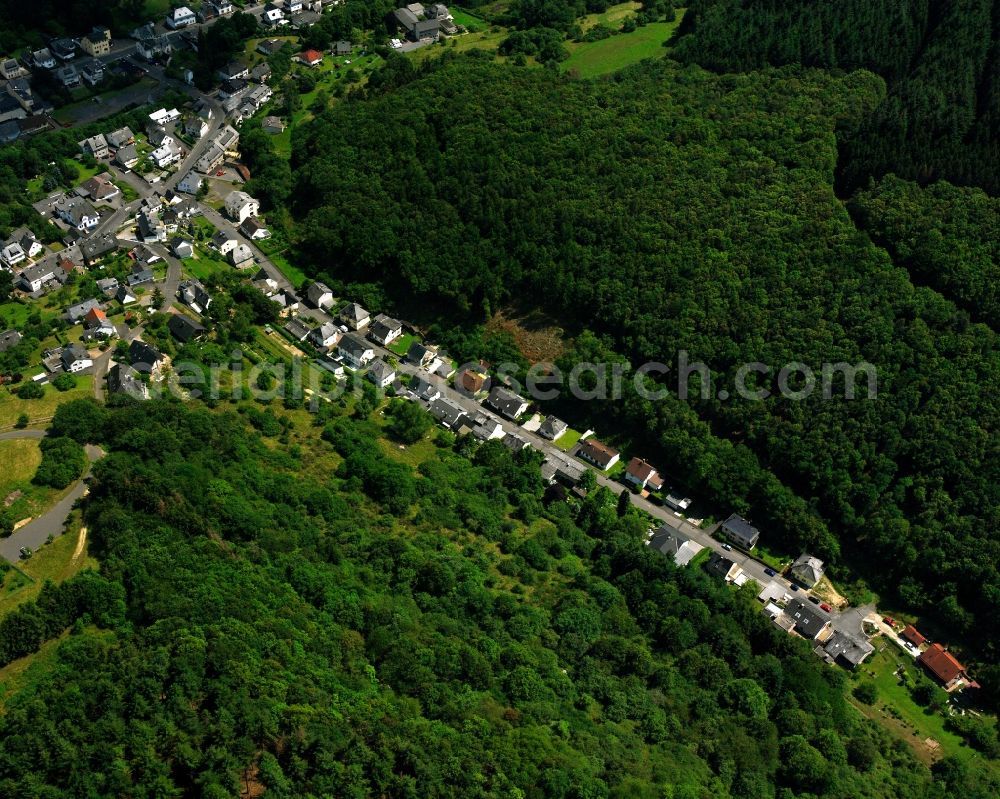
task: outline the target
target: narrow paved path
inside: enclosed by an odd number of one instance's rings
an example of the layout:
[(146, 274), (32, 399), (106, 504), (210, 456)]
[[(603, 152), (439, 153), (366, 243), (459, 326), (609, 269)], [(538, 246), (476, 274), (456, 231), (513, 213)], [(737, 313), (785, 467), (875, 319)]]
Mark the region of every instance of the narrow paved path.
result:
[[(63, 534), (66, 522), (77, 501), (85, 494), (87, 487), (84, 478), (90, 474), (91, 464), (105, 454), (99, 447), (88, 445), (85, 448), (89, 463), (83, 478), (77, 481), (57, 504), (43, 515), (33, 520), (16, 531), (10, 536), (0, 540), (0, 556), (15, 564), (20, 561), (20, 548), (25, 547), (36, 549), (46, 542), (49, 536), (57, 537)], [(42, 439), (45, 435), (45, 431), (35, 430), (19, 430), (0, 434), (0, 440), (23, 439)]]

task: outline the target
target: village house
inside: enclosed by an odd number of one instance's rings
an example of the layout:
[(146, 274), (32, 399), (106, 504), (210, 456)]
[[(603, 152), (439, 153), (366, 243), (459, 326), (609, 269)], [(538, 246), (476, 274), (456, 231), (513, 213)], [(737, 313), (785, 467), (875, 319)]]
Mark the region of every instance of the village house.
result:
[(501, 440), (501, 442), (505, 447), (513, 452), (519, 452), (530, 447), (530, 443), (521, 436), (514, 432), (507, 432)]
[(192, 170), (186, 173), (177, 184), (177, 190), (191, 195), (197, 195), (201, 189), (203, 184), (203, 178)]
[(217, 71), (217, 75), (222, 80), (248, 79), (250, 72), (249, 67), (245, 62), (238, 60), (233, 60)]
[(191, 240), (183, 237), (176, 237), (170, 241), (171, 250), (176, 257), (181, 260), (188, 259), (194, 257), (194, 245)]
[(613, 467), (620, 460), (620, 453), (616, 450), (606, 445), (594, 438), (590, 438), (583, 442), (578, 449), (577, 455), (584, 460), (604, 471)]
[(213, 142), (199, 158), (196, 164), (196, 169), (201, 172), (206, 173), (210, 173), (223, 163), (225, 156), (224, 150), (217, 144)]
[(515, 420), (527, 411), (529, 404), (525, 399), (514, 392), (502, 386), (495, 386), (490, 392), (486, 400), (486, 405), (508, 420)]
[(249, 217), (256, 216), (259, 212), (259, 200), (240, 190), (234, 190), (227, 195), (225, 199), (225, 208), (228, 215), (237, 223), (241, 223)]
[(704, 547), (685, 535), (666, 526), (662, 526), (653, 533), (648, 542), (648, 546), (652, 549), (667, 557), (671, 557), (678, 566), (686, 566)]
[(0, 60), (0, 76), (6, 80), (10, 81), (30, 77), (30, 72), (15, 58), (7, 58)]
[(314, 282), (306, 289), (306, 299), (314, 308), (321, 309), (326, 309), (332, 306), (333, 302), (332, 290), (322, 282)]
[(66, 318), (72, 323), (77, 323), (84, 319), (89, 312), (95, 308), (100, 309), (100, 303), (95, 297), (76, 304), (68, 308), (66, 312)]
[(168, 56), (173, 52), (169, 37), (165, 35), (158, 34), (152, 22), (131, 31), (130, 36), (137, 41), (137, 53), (145, 60), (151, 62), (163, 56)]
[(814, 586), (822, 579), (825, 569), (823, 561), (813, 556), (804, 553), (795, 560), (790, 569), (791, 573), (799, 584), (810, 588)]
[(343, 334), (337, 326), (331, 322), (321, 324), (309, 332), (308, 337), (309, 342), (318, 349), (322, 349), (334, 346), (338, 343)]
[(143, 240), (147, 242), (154, 242), (165, 241), (167, 236), (167, 231), (165, 223), (163, 222), (157, 209), (150, 207), (139, 211), (136, 218), (139, 233)]
[(179, 146), (171, 139), (150, 153), (150, 158), (157, 167), (162, 169), (175, 163), (181, 160), (183, 153)]
[(149, 399), (149, 388), (142, 380), (139, 372), (128, 364), (118, 363), (110, 369), (107, 375), (107, 383), (108, 393), (114, 395), (124, 395), (140, 401)]
[(108, 232), (104, 232), (99, 234), (95, 234), (81, 241), (79, 246), (81, 254), (85, 263), (91, 265), (97, 262), (105, 256), (116, 251), (119, 247), (119, 243), (117, 237), (112, 233)]
[(666, 505), (674, 511), (682, 512), (687, 510), (692, 503), (692, 499), (681, 494), (674, 493), (670, 491), (663, 498)]
[(337, 350), (339, 355), (347, 365), (356, 370), (362, 368), (375, 357), (374, 349), (366, 342), (356, 335), (346, 334), (337, 345)]
[(274, 134), (279, 134), (285, 131), (286, 126), (284, 122), (277, 116), (270, 115), (265, 117), (262, 123), (262, 127), (267, 133)]
[(831, 625), (831, 619), (827, 614), (816, 606), (800, 598), (793, 598), (785, 608), (784, 613), (792, 621), (794, 631), (805, 639), (810, 640), (818, 639), (825, 640)]
[(907, 625), (900, 634), (901, 637), (918, 649), (924, 646), (927, 642), (927, 638), (920, 633), (913, 625)]
[(137, 297), (127, 285), (119, 285), (113, 297), (122, 305), (128, 305), (137, 302)]
[(759, 540), (760, 532), (747, 521), (736, 514), (732, 514), (720, 527), (720, 532), (733, 543), (746, 550), (752, 550)]
[(80, 78), (86, 83), (92, 87), (103, 81), (105, 76), (103, 63), (95, 59), (89, 59), (80, 65), (79, 72)]
[(372, 363), (366, 375), (367, 379), (376, 385), (379, 389), (384, 389), (391, 385), (396, 379), (396, 372), (389, 364), (380, 359), (376, 359)]
[(111, 32), (108, 28), (101, 26), (95, 26), (90, 33), (83, 37), (80, 41), (80, 46), (83, 51), (94, 58), (106, 55), (110, 52), (112, 39)]
[(54, 57), (48, 48), (42, 48), (32, 53), (32, 60), (36, 67), (47, 70), (54, 69), (57, 63)]
[(55, 279), (55, 265), (54, 261), (47, 263), (43, 261), (35, 265), (29, 266), (22, 270), (18, 278), (18, 284), (26, 291), (30, 293), (35, 293), (40, 291), (46, 283)]
[(549, 415), (544, 419), (538, 430), (538, 434), (544, 438), (554, 441), (564, 434), (568, 429), (568, 424), (554, 416)]
[(410, 391), (417, 397), (422, 400), (429, 403), (441, 397), (441, 392), (438, 384), (420, 375), (414, 375), (411, 379), (409, 386)]
[(119, 148), (129, 144), (134, 144), (135, 140), (135, 136), (132, 130), (127, 125), (106, 135), (106, 142), (112, 147)]
[(227, 259), (236, 269), (244, 269), (253, 266), (254, 262), (254, 257), (252, 249), (244, 243), (239, 243), (228, 252)]
[(87, 311), (84, 317), (84, 326), (87, 332), (87, 338), (106, 338), (117, 336), (117, 330), (114, 325), (108, 318), (103, 310), (98, 307), (94, 307)]
[(250, 72), (250, 79), (258, 83), (265, 83), (272, 77), (272, 69), (267, 62), (261, 62), (253, 67)]
[(80, 73), (74, 65), (68, 64), (60, 67), (56, 73), (57, 77), (64, 87), (68, 89), (79, 87), (81, 83)]
[(724, 556), (718, 553), (713, 553), (706, 564), (705, 567), (708, 572), (722, 579), (728, 583), (740, 583), (741, 580), (745, 581), (742, 568), (731, 559)]
[(370, 313), (357, 303), (350, 303), (340, 312), (339, 317), (343, 324), (352, 330), (359, 331), (368, 325), (370, 321)]
[(22, 226), (13, 231), (7, 241), (7, 243), (18, 243), (28, 258), (34, 258), (41, 254), (44, 250), (43, 246), (37, 239), (35, 235), (29, 228)]
[(488, 383), (488, 375), (485, 366), (479, 364), (468, 366), (460, 371), (455, 378), (455, 388), (462, 393), (468, 396), (474, 396), (485, 389)]
[(93, 366), (93, 362), (88, 352), (84, 348), (77, 344), (69, 344), (63, 348), (60, 358), (60, 363), (65, 371), (71, 373), (78, 373), (90, 368)]
[(240, 233), (248, 239), (255, 241), (266, 239), (270, 237), (270, 231), (262, 222), (259, 218), (251, 216), (245, 219), (239, 228)]
[(471, 420), (465, 410), (455, 402), (445, 397), (438, 397), (430, 403), (428, 410), (439, 423), (451, 430), (457, 430), (464, 425), (471, 427)]
[(324, 57), (322, 52), (310, 49), (296, 54), (293, 58), (294, 62), (311, 67), (318, 67), (323, 61)]
[(183, 343), (187, 343), (200, 338), (207, 332), (207, 328), (203, 325), (195, 320), (183, 314), (177, 313), (172, 314), (168, 322), (168, 329), (173, 336)]
[(346, 56), (351, 54), (352, 50), (352, 42), (345, 40), (342, 40), (335, 42), (332, 48), (332, 53), (337, 56)]
[(406, 362), (416, 365), (421, 368), (427, 369), (437, 356), (437, 348), (417, 341), (413, 341), (408, 349), (405, 358)]
[(154, 381), (162, 376), (162, 371), (166, 364), (166, 359), (157, 348), (139, 339), (135, 339), (130, 343), (128, 357), (130, 365), (140, 372), (149, 374)]
[(109, 154), (108, 142), (104, 134), (98, 134), (83, 140), (78, 143), (80, 148), (83, 153), (88, 153), (97, 159), (107, 158)]
[(642, 490), (649, 488), (657, 491), (663, 488), (663, 481), (661, 477), (653, 466), (641, 458), (633, 457), (627, 466), (624, 475), (626, 482)]
[(297, 317), (289, 320), (284, 326), (284, 330), (297, 342), (304, 342), (309, 338), (311, 331), (307, 320)]
[(177, 295), (181, 301), (197, 313), (202, 314), (207, 310), (211, 303), (212, 299), (201, 282), (195, 279), (190, 279), (181, 283), (178, 288)]
[(80, 197), (71, 197), (67, 195), (60, 198), (55, 205), (53, 210), (57, 216), (73, 229), (82, 232), (90, 231), (100, 223), (100, 215), (89, 201)]
[(139, 160), (138, 152), (134, 144), (129, 144), (121, 147), (116, 151), (113, 162), (123, 169), (127, 171), (135, 167)]
[(173, 29), (180, 29), (197, 23), (197, 19), (193, 11), (185, 5), (177, 8), (172, 9), (167, 16), (166, 21), (167, 26)]
[(384, 347), (388, 345), (402, 334), (402, 324), (397, 320), (391, 318), (383, 314), (379, 314), (374, 319), (370, 325), (368, 332), (369, 337), (374, 341)]
[(106, 174), (96, 175), (77, 187), (76, 191), (80, 196), (88, 197), (95, 202), (108, 201), (120, 195), (120, 191), (116, 185), (110, 181), (110, 176)]
[(939, 681), (947, 692), (951, 692), (966, 686), (971, 687), (979, 687), (976, 683), (968, 677), (965, 667), (948, 651), (939, 643), (934, 642), (918, 656), (917, 661)]
[(225, 256), (239, 245), (239, 241), (230, 230), (218, 229), (211, 239), (211, 246), (218, 251), (221, 255)]
[(208, 122), (196, 115), (192, 115), (185, 120), (184, 127), (184, 132), (187, 136), (196, 140), (199, 139), (208, 133), (210, 128)]
[(9, 270), (28, 258), (20, 243), (14, 242), (4, 246), (0, 254), (0, 262)]

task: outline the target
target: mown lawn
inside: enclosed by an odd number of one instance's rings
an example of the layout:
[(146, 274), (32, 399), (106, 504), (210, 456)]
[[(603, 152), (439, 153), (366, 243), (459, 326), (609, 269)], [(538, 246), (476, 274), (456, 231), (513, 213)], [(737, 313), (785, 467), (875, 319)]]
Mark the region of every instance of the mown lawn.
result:
[(663, 44), (670, 39), (679, 25), (683, 15), (680, 9), (674, 22), (651, 23), (632, 32), (619, 34), (595, 42), (577, 43), (568, 43), (567, 47), (570, 51), (570, 57), (561, 63), (562, 72), (575, 72), (584, 79), (612, 73), (648, 58), (660, 58), (669, 51)]
[(564, 451), (569, 451), (578, 443), (582, 433), (571, 428), (569, 428), (558, 438), (553, 442), (556, 446)]
[[(33, 439), (0, 440), (0, 462), (5, 467), (0, 475), (0, 500), (13, 521), (37, 517), (57, 501), (62, 492), (49, 488), (32, 484), (32, 480), (41, 461), (40, 441)], [(21, 491), (21, 496), (15, 500), (10, 496), (17, 491)], [(12, 499), (10, 506), (5, 503), (8, 498)]]
[(405, 356), (412, 344), (419, 339), (414, 335), (405, 333), (389, 344), (388, 349), (400, 356)]
[(612, 28), (620, 28), (621, 24), (625, 18), (638, 12), (642, 7), (641, 2), (625, 2), (610, 6), (607, 10), (601, 13), (589, 14), (580, 19), (579, 23), (582, 30), (586, 31), (598, 24), (602, 24)]

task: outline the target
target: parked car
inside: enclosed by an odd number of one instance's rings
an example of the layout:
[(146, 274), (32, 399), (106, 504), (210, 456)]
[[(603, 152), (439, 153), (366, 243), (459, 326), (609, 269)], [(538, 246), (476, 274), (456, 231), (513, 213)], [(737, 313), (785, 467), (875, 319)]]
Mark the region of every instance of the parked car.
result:
[(777, 575), (776, 571), (768, 567), (764, 569), (764, 573), (768, 576), (773, 577)]
[(794, 591), (798, 591), (799, 590), (799, 586), (798, 585), (794, 583), (790, 583), (789, 588), (790, 586), (790, 590)]
[(22, 559), (29, 559), (33, 555), (33, 551), (28, 547), (21, 547), (19, 551)]
[(732, 547), (729, 543), (725, 543), (723, 544), (722, 545), (722, 549), (726, 551), (732, 551)]
[(883, 622), (887, 624), (891, 627), (895, 627), (895, 622), (893, 618), (888, 616), (887, 616), (883, 618)]
[(824, 602), (820, 604), (820, 608), (826, 612), (832, 612), (832, 607), (828, 604)]
[(811, 603), (818, 605), (820, 604), (820, 599), (817, 597), (813, 596), (809, 596), (808, 599)]

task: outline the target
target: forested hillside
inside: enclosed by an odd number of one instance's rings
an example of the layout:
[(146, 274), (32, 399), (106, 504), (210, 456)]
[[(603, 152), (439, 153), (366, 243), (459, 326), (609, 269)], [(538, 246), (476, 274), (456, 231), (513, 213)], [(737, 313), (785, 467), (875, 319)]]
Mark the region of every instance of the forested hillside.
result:
[[(380, 281), (400, 301), (454, 309), (473, 322), (507, 301), (530, 298), (572, 329), (590, 328), (605, 339), (581, 335), (566, 361), (606, 359), (614, 350), (638, 364), (650, 359), (673, 362), (679, 349), (708, 364), (727, 388), (740, 364), (761, 360), (776, 370), (787, 363), (870, 362), (878, 368), (878, 400), (824, 401), (817, 390), (805, 401), (664, 400), (577, 403), (565, 411), (638, 443), (682, 485), (722, 507), (752, 512), (770, 541), (792, 551), (805, 547), (836, 563), (841, 549), (863, 555), (867, 576), (911, 607), (935, 611), (959, 632), (977, 628), (988, 647), (1000, 613), (1000, 544), (992, 534), (1000, 520), (1000, 478), (996, 454), (998, 360), (996, 334), (932, 290), (920, 288), (858, 229), (834, 194), (835, 126), (878, 104), (879, 81), (863, 72), (840, 78), (796, 68), (726, 77), (664, 63), (633, 71), (610, 83), (592, 84), (462, 58), (387, 95), (340, 106), (312, 125), (297, 165), (296, 208), (303, 259), (335, 280)], [(405, 84), (415, 76), (393, 64), (380, 86)]]
[(823, 666), (804, 643), (775, 631), (747, 592), (738, 594), (696, 569), (680, 570), (641, 543), (646, 523), (617, 513), (615, 497), (601, 489), (581, 503), (543, 506), (537, 464), (514, 456), (496, 441), (482, 446), (470, 459), (442, 447), (415, 470), (385, 456), (372, 424), (336, 417), (285, 424), (279, 439), (262, 439), (237, 416), (160, 402), (106, 411), (84, 400), (58, 409), (53, 433), (106, 443), (85, 514), (102, 573), (85, 573), (0, 622), (4, 661), (72, 628), (48, 666), (36, 667), (27, 686), (4, 698), (0, 726), (0, 795), (42, 797), (200, 796), (337, 797), (698, 797), (819, 797), (985, 799), (1000, 789), (963, 761), (944, 761), (931, 773), (845, 702), (844, 672)]
[(996, 328), (1000, 312), (1000, 201), (977, 189), (958, 188), (942, 182), (923, 188), (890, 175), (868, 190), (858, 192), (852, 199), (849, 206), (859, 225), (890, 251), (897, 263), (905, 266), (916, 281), (931, 286), (953, 299), (975, 319)]
[(846, 189), (865, 184), (869, 176), (891, 172), (923, 182), (943, 178), (959, 184), (980, 186), (995, 194), (1000, 193), (1000, 2), (994, 0), (705, 0), (691, 0), (684, 22), (688, 34), (679, 41), (673, 56), (719, 70), (745, 71), (771, 64), (797, 64), (834, 69), (871, 69), (887, 79), (888, 94), (875, 112), (842, 136), (841, 183)]

